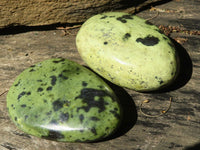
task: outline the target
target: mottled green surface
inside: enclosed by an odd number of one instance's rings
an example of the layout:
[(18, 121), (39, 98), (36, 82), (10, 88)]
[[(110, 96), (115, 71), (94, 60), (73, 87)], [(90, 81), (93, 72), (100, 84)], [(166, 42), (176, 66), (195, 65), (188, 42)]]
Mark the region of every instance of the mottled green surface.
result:
[(95, 71), (107, 79), (116, 84), (132, 89), (139, 91), (149, 91), (156, 90), (162, 87), (167, 85), (173, 81), (177, 73), (177, 58), (174, 46), (167, 36), (161, 33), (159, 29), (145, 20), (136, 16), (125, 13), (113, 12), (105, 13), (94, 16), (86, 21), (81, 28), (76, 38), (76, 42), (78, 50), (84, 61)]
[(17, 78), (10, 89), (7, 96), (7, 105), (11, 118), (18, 127), (25, 132), (36, 136), (58, 141), (77, 142), (84, 142), (93, 141), (104, 138), (113, 133), (119, 125), (121, 114), (120, 106), (116, 97), (112, 90), (108, 86), (108, 85), (92, 72), (74, 62), (64, 59), (50, 59), (32, 66), (21, 73)]

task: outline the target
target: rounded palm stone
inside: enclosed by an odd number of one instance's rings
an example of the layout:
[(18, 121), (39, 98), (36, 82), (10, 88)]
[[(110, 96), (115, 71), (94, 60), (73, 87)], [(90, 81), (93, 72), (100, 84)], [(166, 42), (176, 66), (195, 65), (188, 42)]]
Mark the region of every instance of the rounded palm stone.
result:
[(57, 59), (53, 59), (47, 60), (32, 66), (21, 73), (14, 82), (7, 95), (7, 107), (11, 118), (20, 129), (27, 133), (35, 136), (58, 141), (75, 142), (88, 142), (102, 139), (112, 134), (116, 130), (120, 123), (121, 113), (120, 105), (115, 95), (111, 89), (102, 79), (92, 72), (84, 67), (74, 62), (64, 59), (59, 58)]
[(87, 20), (82, 26), (77, 35), (76, 40), (77, 48), (83, 60), (96, 72), (110, 81), (118, 85), (139, 91), (150, 91), (157, 90), (172, 83), (177, 75), (178, 69), (178, 58), (173, 44), (168, 37), (161, 33), (159, 29), (145, 20), (134, 15), (120, 12), (109, 12), (96, 15)]

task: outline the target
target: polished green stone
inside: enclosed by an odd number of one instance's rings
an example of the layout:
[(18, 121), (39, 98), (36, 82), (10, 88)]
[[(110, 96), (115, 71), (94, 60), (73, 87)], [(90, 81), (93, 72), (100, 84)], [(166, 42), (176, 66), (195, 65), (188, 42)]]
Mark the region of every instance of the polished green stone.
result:
[(95, 74), (81, 65), (66, 59), (57, 58), (44, 61), (32, 66), (21, 73), (17, 78), (10, 89), (7, 96), (7, 107), (12, 121), (22, 130), (27, 133), (35, 136), (58, 141), (75, 142), (85, 142), (94, 141), (105, 138), (115, 132), (120, 123), (121, 117), (121, 109), (117, 98), (109, 86)]
[(157, 90), (172, 83), (176, 77), (178, 72), (178, 58), (173, 44), (168, 37), (161, 33), (158, 28), (142, 18), (130, 14), (119, 12), (109, 12), (96, 15), (87, 20), (82, 26), (77, 35), (76, 40), (77, 48), (83, 60), (87, 63), (89, 67), (102, 76), (112, 82), (118, 85), (139, 91), (150, 91)]

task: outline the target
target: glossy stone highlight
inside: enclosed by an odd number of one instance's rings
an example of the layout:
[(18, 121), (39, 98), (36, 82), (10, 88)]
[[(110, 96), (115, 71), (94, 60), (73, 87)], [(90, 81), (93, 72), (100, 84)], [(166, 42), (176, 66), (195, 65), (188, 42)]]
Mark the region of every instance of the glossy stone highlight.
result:
[(12, 120), (20, 129), (29, 134), (43, 138), (59, 141), (72, 142), (90, 142), (102, 139), (112, 134), (116, 130), (120, 123), (121, 117), (121, 108), (115, 95), (108, 85), (96, 75), (84, 67), (77, 64), (77, 63), (64, 59), (57, 58), (59, 59), (53, 59), (47, 60), (32, 66), (21, 73), (17, 78), (10, 89), (7, 96), (7, 105), (10, 116)]
[(178, 62), (178, 58), (173, 44), (168, 37), (161, 33), (159, 29), (145, 20), (136, 16), (120, 12), (110, 12), (96, 15), (87, 20), (82, 26), (76, 37), (76, 43), (78, 51), (85, 62), (96, 72), (105, 78), (118, 85), (139, 91), (150, 91), (157, 90), (168, 85), (173, 82), (177, 75), (179, 66)]

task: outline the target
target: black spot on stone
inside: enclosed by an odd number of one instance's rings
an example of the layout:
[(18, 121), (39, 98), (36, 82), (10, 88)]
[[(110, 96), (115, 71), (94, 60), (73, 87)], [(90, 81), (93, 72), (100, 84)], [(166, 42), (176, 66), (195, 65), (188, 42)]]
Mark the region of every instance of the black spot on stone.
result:
[(56, 79), (57, 80), (56, 76), (50, 76), (51, 80), (51, 84), (53, 87), (56, 83)]
[(130, 33), (126, 33), (123, 37), (123, 41), (127, 41), (131, 36), (131, 34)]
[(96, 135), (97, 135), (96, 129), (94, 127), (90, 129), (93, 134)]
[(48, 116), (52, 114), (52, 111), (50, 111), (45, 114)]
[(56, 68), (53, 68), (52, 71), (56, 71)]
[(104, 45), (107, 45), (109, 43), (106, 41), (105, 40)]
[(68, 70), (64, 69), (66, 70), (61, 71), (64, 72), (68, 72)]
[(45, 103), (47, 103), (47, 100), (45, 99), (42, 101)]
[(42, 80), (37, 80), (37, 82), (42, 82)]
[(17, 121), (17, 117), (14, 117), (14, 120)]
[(99, 121), (100, 119), (94, 116), (89, 118), (91, 119), (89, 120), (95, 121)]
[(58, 124), (57, 120), (51, 120), (50, 123), (51, 124), (55, 125)]
[(27, 120), (28, 116), (29, 115), (25, 115), (24, 119)]
[(19, 80), (17, 84), (16, 84), (13, 86), (18, 86), (19, 85), (21, 80)]
[(48, 135), (47, 136), (43, 136), (41, 137), (47, 139), (52, 140), (57, 140), (65, 138), (64, 137), (64, 135), (58, 131), (50, 130)]
[(165, 40), (169, 40), (167, 38), (163, 36), (164, 41)]
[(60, 115), (60, 119), (63, 123), (64, 122), (68, 121), (69, 117), (69, 113), (61, 113)]
[[(83, 103), (85, 103), (88, 105), (86, 106), (79, 107), (77, 108), (77, 112), (81, 109), (82, 109), (86, 112), (87, 112), (93, 107), (97, 108), (99, 109), (99, 113), (104, 111), (105, 109), (105, 105), (109, 104), (108, 103), (104, 101), (104, 97), (107, 96), (111, 98), (113, 100), (114, 100), (111, 95), (109, 95), (106, 91), (102, 90), (93, 89), (89, 88), (85, 88), (81, 90), (81, 94), (74, 99), (81, 99)], [(95, 100), (95, 97), (98, 97), (98, 100)]]
[(56, 60), (52, 62), (54, 63), (59, 63), (65, 61), (65, 59), (63, 58), (59, 59), (61, 60)]
[(34, 72), (35, 70), (34, 69), (30, 69), (29, 72)]
[(26, 95), (31, 95), (31, 92), (27, 92)]
[(159, 39), (153, 36), (149, 35), (147, 37), (143, 38), (137, 38), (136, 41), (137, 42), (139, 43), (140, 42), (144, 45), (149, 46), (153, 46), (157, 44), (158, 44), (159, 40)]
[(157, 79), (159, 83), (159, 84), (163, 84), (164, 82), (162, 79), (162, 78), (155, 76), (155, 79)]
[(84, 119), (84, 115), (82, 114), (80, 115), (79, 116), (80, 122), (82, 123)]
[(48, 86), (46, 90), (48, 91), (51, 91), (52, 89), (52, 87), (50, 86), (49, 87)]
[(104, 19), (108, 17), (109, 16), (104, 15), (104, 16), (99, 19)]
[(109, 16), (109, 18), (114, 18), (116, 16)]
[(152, 23), (147, 20), (144, 22), (149, 25), (154, 25)]
[(60, 75), (59, 73), (59, 77), (66, 80), (69, 78), (65, 76), (61, 73)]
[(22, 104), (21, 107), (24, 108), (26, 107), (26, 104)]
[(120, 115), (116, 112), (118, 111), (114, 109), (115, 110), (110, 110), (110, 114), (111, 113), (118, 119), (120, 119)]
[(162, 80), (158, 82), (161, 84), (163, 84), (165, 82)]
[(133, 16), (131, 15), (124, 15), (121, 17), (116, 18), (117, 20), (123, 22), (121, 23), (126, 23), (127, 21), (127, 19), (133, 19)]
[(84, 87), (88, 85), (88, 83), (84, 81), (82, 81), (82, 86), (84, 86)]
[(53, 105), (53, 109), (54, 111), (58, 111), (59, 109), (63, 108), (63, 106), (65, 103), (65, 101), (62, 101), (59, 99), (57, 100), (52, 103)]
[(38, 118), (38, 115), (33, 116), (36, 118)]
[(19, 99), (27, 93), (24, 91), (19, 94), (17, 99), (19, 100), (21, 100)]
[(43, 90), (43, 88), (39, 87), (37, 90), (37, 92), (42, 92)]

